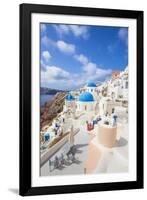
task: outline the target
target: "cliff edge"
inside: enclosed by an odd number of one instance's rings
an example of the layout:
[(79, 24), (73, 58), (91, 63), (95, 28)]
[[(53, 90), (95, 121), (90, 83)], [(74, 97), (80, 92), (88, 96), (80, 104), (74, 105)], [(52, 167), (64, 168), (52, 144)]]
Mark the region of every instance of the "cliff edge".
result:
[(58, 92), (52, 99), (45, 103), (45, 105), (41, 107), (40, 112), (40, 129), (42, 130), (43, 127), (51, 123), (54, 118), (61, 112), (62, 112), (65, 99), (65, 97), (67, 94), (67, 92)]

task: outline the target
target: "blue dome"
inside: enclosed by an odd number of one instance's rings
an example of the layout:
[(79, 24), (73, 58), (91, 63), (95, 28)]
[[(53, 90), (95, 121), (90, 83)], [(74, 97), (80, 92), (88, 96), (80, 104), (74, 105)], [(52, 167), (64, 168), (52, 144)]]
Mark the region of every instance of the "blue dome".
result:
[(92, 82), (89, 82), (87, 85), (87, 87), (96, 87), (96, 84)]
[(75, 97), (70, 94), (68, 95), (64, 98), (68, 101), (76, 100), (75, 99)]
[(93, 95), (89, 92), (86, 92), (82, 93), (79, 97), (79, 101), (84, 102), (90, 102), (94, 101)]

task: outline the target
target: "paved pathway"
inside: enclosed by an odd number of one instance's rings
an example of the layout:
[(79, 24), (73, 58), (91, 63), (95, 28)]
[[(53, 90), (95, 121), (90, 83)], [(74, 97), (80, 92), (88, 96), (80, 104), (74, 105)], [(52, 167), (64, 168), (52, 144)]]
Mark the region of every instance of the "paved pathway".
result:
[[(60, 169), (56, 169), (50, 172), (49, 167), (49, 162), (46, 162), (41, 168), (41, 176), (53, 175), (57, 175), (78, 174), (84, 174), (84, 169), (85, 161), (87, 157), (87, 153), (88, 145), (90, 138), (90, 137), (86, 129), (86, 119), (87, 121), (86, 115), (82, 115), (81, 117), (80, 115), (80, 120), (78, 119), (73, 121), (74, 125), (75, 128), (80, 127), (80, 131), (76, 134), (74, 138), (75, 138), (75, 142), (74, 143), (77, 150), (76, 153), (75, 158), (76, 156), (76, 162), (71, 164), (72, 165), (66, 166), (62, 166), (64, 167)], [(55, 154), (58, 156), (60, 156), (62, 152), (63, 152), (66, 145), (66, 144)]]
[[(88, 115), (86, 114), (81, 115), (77, 120), (73, 120), (74, 129), (75, 128), (80, 128), (80, 131), (75, 135), (75, 139), (74, 143), (76, 147), (77, 151), (75, 156), (76, 158), (76, 162), (69, 165), (64, 165), (61, 169), (57, 169), (53, 170), (50, 173), (49, 166), (49, 162), (47, 161), (41, 168), (41, 176), (62, 175), (84, 174), (84, 168), (85, 168), (89, 152), (89, 147), (91, 151), (91, 152), (95, 151), (96, 150), (94, 146), (90, 146), (91, 144), (92, 139), (90, 135), (88, 133), (86, 129), (86, 123), (87, 119), (88, 121), (92, 119), (94, 115), (93, 113), (89, 113)], [(92, 169), (92, 165), (90, 162), (91, 166), (90, 173), (103, 173), (118, 172), (123, 172), (127, 170), (128, 168), (128, 124), (125, 124), (122, 137), (121, 139), (118, 143), (113, 149), (113, 155), (111, 152), (103, 155), (102, 149), (97, 148), (98, 152), (100, 153), (96, 153), (97, 160), (95, 160), (94, 165), (95, 165)], [(63, 151), (66, 146), (65, 144), (56, 154), (59, 157)], [(101, 154), (103, 157), (103, 161), (99, 166), (99, 161), (101, 158)], [(123, 164), (124, 162), (125, 166), (121, 165), (120, 164), (119, 166), (119, 162)], [(92, 156), (94, 154), (93, 153), (90, 155)], [(123, 116), (122, 118), (123, 118), (127, 116)]]

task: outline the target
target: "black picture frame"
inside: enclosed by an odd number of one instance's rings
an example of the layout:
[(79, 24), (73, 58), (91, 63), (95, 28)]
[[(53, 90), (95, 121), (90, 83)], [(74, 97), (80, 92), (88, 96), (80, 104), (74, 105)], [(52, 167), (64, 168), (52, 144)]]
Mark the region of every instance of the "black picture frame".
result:
[[(56, 194), (63, 193), (90, 192), (98, 191), (119, 190), (136, 189), (143, 188), (143, 11), (119, 10), (108, 9), (90, 8), (59, 6), (47, 5), (25, 4), (21, 4), (20, 7), (20, 73), (20, 129), (19, 152), (20, 150), (19, 159), (19, 194), (23, 196), (34, 195)], [(61, 186), (32, 187), (31, 184), (31, 118), (31, 13), (43, 13), (77, 15), (82, 16), (109, 17), (135, 19), (137, 20), (137, 87), (136, 85), (137, 93), (137, 154), (136, 152), (137, 160), (137, 181), (122, 182), (102, 183), (85, 184)]]

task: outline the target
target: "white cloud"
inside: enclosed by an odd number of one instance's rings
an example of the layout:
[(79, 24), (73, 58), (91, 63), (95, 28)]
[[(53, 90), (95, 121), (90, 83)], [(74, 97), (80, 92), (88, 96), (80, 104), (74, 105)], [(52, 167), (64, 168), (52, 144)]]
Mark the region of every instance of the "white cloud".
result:
[(60, 40), (56, 42), (57, 47), (60, 51), (68, 54), (72, 54), (75, 53), (75, 45), (68, 43), (65, 42), (61, 40)]
[(111, 70), (109, 69), (103, 69), (96, 65), (98, 64), (92, 62), (83, 54), (76, 54), (75, 45), (66, 42), (62, 40), (54, 41), (44, 36), (42, 39), (43, 44), (47, 46), (52, 46), (62, 52), (68, 54), (72, 54), (73, 58), (78, 61), (81, 65), (81, 72), (76, 74), (77, 73), (72, 73), (62, 69), (61, 67), (53, 66), (49, 66), (45, 61), (49, 60), (51, 56), (49, 53), (50, 52), (42, 53), (41, 66), (41, 82), (42, 86), (45, 86), (53, 88), (66, 89), (71, 89), (78, 88), (90, 81), (92, 81), (96, 82), (105, 80), (111, 74)]
[(73, 25), (69, 25), (70, 29), (75, 36), (77, 37), (81, 36), (85, 38), (89, 37), (88, 36), (88, 28), (85, 26)]
[(75, 59), (84, 65), (86, 65), (88, 62), (88, 58), (84, 55), (83, 54), (77, 55), (77, 53), (74, 57)]
[(45, 46), (49, 43), (48, 37), (47, 36), (43, 36), (41, 39), (41, 43)]
[(52, 55), (48, 52), (50, 51), (43, 51), (42, 54), (43, 59), (47, 62), (50, 60), (51, 56)]
[(41, 32), (46, 32), (46, 25), (45, 24), (41, 24), (40, 28), (41, 30)]
[(57, 34), (58, 32), (61, 37), (62, 35), (63, 34), (68, 34), (70, 30), (69, 31), (69, 26), (67, 25), (53, 25), (53, 26), (57, 32)]
[(41, 59), (40, 63), (41, 67), (41, 71), (46, 71), (46, 65), (42, 59)]
[(118, 32), (118, 36), (120, 40), (124, 41), (127, 46), (128, 42), (128, 28), (120, 28)]
[(54, 66), (50, 66), (46, 65), (45, 70), (42, 70), (41, 73), (41, 85), (43, 86), (52, 87), (50, 88), (67, 89), (65, 90), (71, 89), (78, 88), (86, 84), (87, 82), (92, 81), (97, 82), (102, 81), (104, 80), (111, 75), (111, 70), (107, 69), (102, 69), (98, 67), (96, 67), (96, 64), (92, 63), (88, 63), (87, 69), (84, 71), (84, 69), (81, 73), (75, 74), (77, 73), (71, 73), (65, 70), (64, 70), (60, 67)]
[(69, 72), (66, 71), (59, 67), (55, 66), (46, 66), (46, 71), (41, 71), (41, 81), (44, 83), (49, 84), (47, 83), (52, 83), (62, 80), (67, 80), (69, 77)]
[(129, 69), (128, 66), (128, 64), (125, 68), (125, 72), (126, 71)]
[(52, 47), (56, 48), (62, 52), (67, 54), (71, 54), (75, 53), (75, 45), (73, 44), (68, 43), (62, 40), (55, 41), (51, 39), (46, 36), (43, 36), (41, 39), (41, 41), (42, 45), (43, 45), (47, 48), (52, 46)]
[(70, 72), (66, 71), (59, 67), (55, 66), (46, 66), (46, 70), (42, 71), (41, 72), (41, 84), (42, 86), (51, 88), (60, 89), (66, 90), (79, 87), (79, 86), (83, 85), (84, 78), (83, 76), (81, 80), (81, 74), (71, 74)]
[[(97, 65), (97, 64), (90, 61), (89, 60), (85, 55), (81, 54), (79, 55), (75, 55), (74, 58), (82, 64), (83, 73), (80, 76), (80, 77), (77, 77), (76, 84), (80, 84), (84, 83), (83, 84), (89, 81), (94, 81), (96, 82), (100, 80), (104, 80), (106, 78), (111, 75), (111, 70), (109, 69), (103, 69), (98, 66)], [(79, 80), (77, 79), (79, 78)]]
[(43, 45), (48, 48), (50, 46), (56, 46), (56, 42), (52, 40), (45, 35), (45, 37), (44, 35), (41, 39), (42, 46)]
[(89, 62), (87, 64), (83, 66), (83, 69), (87, 74), (92, 75), (96, 73), (97, 67), (95, 63)]
[(97, 65), (94, 63), (89, 61), (89, 60), (85, 55), (81, 54), (77, 55), (76, 55), (73, 57), (83, 65), (82, 68), (84, 69), (82, 70), (89, 74), (94, 74), (96, 71)]
[(112, 70), (111, 69), (107, 69), (97, 68), (96, 73), (97, 78), (103, 78), (107, 76), (111, 75)]
[(62, 24), (64, 25), (53, 25), (53, 26), (55, 29), (58, 34), (59, 32), (60, 37), (61, 36), (65, 34), (66, 35), (70, 33), (71, 33), (76, 37), (84, 37), (82, 38), (87, 39), (89, 35), (88, 28), (87, 26), (75, 25), (66, 25)]
[(84, 76), (87, 77), (87, 82), (92, 81), (96, 82), (104, 80), (111, 75), (111, 70), (109, 69), (103, 69), (99, 67), (94, 63), (88, 63), (87, 67), (86, 65), (85, 67), (85, 71), (86, 69)]

